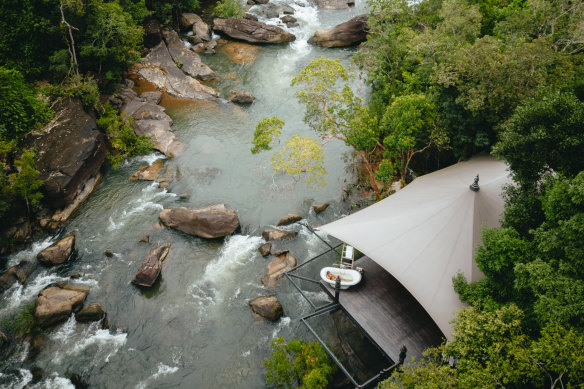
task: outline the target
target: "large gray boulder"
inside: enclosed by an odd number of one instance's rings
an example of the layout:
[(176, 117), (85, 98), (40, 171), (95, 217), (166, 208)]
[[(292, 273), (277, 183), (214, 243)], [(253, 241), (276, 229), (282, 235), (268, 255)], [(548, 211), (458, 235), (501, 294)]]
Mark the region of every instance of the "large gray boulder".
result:
[(150, 249), (147, 256), (140, 266), (134, 278), (131, 282), (136, 285), (146, 287), (151, 287), (155, 283), (159, 276), (165, 263), (169, 258), (171, 243), (167, 243)]
[(85, 112), (80, 101), (72, 98), (65, 98), (56, 105), (54, 119), (39, 131), (31, 133), (24, 141), (24, 147), (37, 149), (36, 164), (40, 173), (39, 178), (43, 183), (42, 189), (45, 195), (45, 199), (53, 209), (60, 209), (74, 202), (75, 198), (83, 191), (86, 183), (90, 178), (98, 175), (106, 156), (106, 146), (104, 134), (98, 130), (95, 120)]
[(215, 18), (213, 24), (214, 31), (219, 31), (227, 35), (232, 38), (254, 43), (273, 44), (287, 43), (295, 40), (295, 36), (278, 27), (245, 18), (231, 18), (227, 19), (219, 18)]
[(239, 220), (235, 211), (228, 211), (223, 203), (199, 209), (191, 209), (184, 207), (169, 209), (164, 209), (159, 216), (162, 223), (166, 226), (188, 234), (208, 239), (219, 238), (232, 234), (239, 227)]
[(353, 7), (355, 4), (355, 0), (316, 0), (317, 5), (321, 8), (328, 9), (343, 9)]
[(201, 17), (193, 13), (183, 13), (181, 17), (181, 28), (186, 29), (192, 28), (193, 36), (192, 36), (198, 43), (203, 42), (207, 42), (211, 40), (210, 28), (202, 19)]
[(262, 277), (261, 281), (263, 285), (269, 288), (272, 288), (276, 286), (280, 280), (284, 277), (284, 273), (294, 268), (297, 264), (297, 260), (288, 250), (284, 250), (281, 254), (275, 255), (271, 262), (268, 265), (268, 272)]
[(138, 98), (135, 92), (128, 88), (122, 91), (123, 99), (123, 103), (121, 111), (131, 117), (133, 120), (132, 126), (136, 135), (145, 135), (154, 142), (154, 149), (158, 150), (170, 158), (180, 155), (184, 152), (184, 148), (172, 130), (172, 120), (165, 112), (164, 108), (150, 101), (150, 96)]
[(328, 30), (317, 30), (309, 42), (324, 47), (344, 47), (358, 44), (366, 40), (368, 30), (367, 21), (367, 15), (361, 15), (355, 17)]
[(81, 308), (89, 292), (89, 287), (64, 283), (60, 283), (54, 286), (50, 286), (41, 291), (37, 299), (34, 315), (40, 327), (46, 328), (67, 320), (71, 314)]
[(140, 79), (149, 82), (161, 90), (165, 91), (170, 95), (178, 98), (207, 100), (218, 98), (218, 93), (212, 88), (202, 84), (193, 77), (186, 74), (177, 66), (170, 53), (164, 41), (153, 48), (148, 55), (141, 59), (140, 63), (135, 65), (130, 71)]
[(23, 261), (18, 264), (12, 267), (5, 272), (0, 276), (0, 294), (7, 290), (17, 281), (21, 284), (23, 284), (34, 269), (33, 263), (27, 261)]
[(168, 48), (168, 50), (175, 63), (180, 65), (181, 70), (188, 75), (202, 81), (208, 81), (216, 78), (215, 74), (211, 68), (202, 62), (200, 56), (196, 53), (186, 48), (180, 39), (176, 31), (172, 30), (164, 34), (164, 38)]
[(75, 243), (76, 237), (75, 233), (71, 233), (50, 246), (41, 251), (37, 256), (37, 259), (44, 265), (51, 266), (61, 264), (65, 262), (70, 257), (73, 252), (75, 248)]
[(283, 314), (283, 309), (281, 304), (275, 296), (271, 295), (272, 296), (260, 296), (253, 299), (249, 301), (249, 305), (252, 311), (256, 314), (269, 320), (275, 321), (279, 319)]

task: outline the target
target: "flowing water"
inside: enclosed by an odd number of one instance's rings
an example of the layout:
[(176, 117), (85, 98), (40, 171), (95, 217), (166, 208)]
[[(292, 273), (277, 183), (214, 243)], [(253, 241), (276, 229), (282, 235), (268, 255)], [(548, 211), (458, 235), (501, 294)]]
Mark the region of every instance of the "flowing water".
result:
[[(150, 164), (163, 156), (155, 154), (129, 161), (116, 171), (108, 170), (98, 188), (67, 225), (64, 232), (76, 231), (78, 254), (75, 260), (59, 267), (48, 269), (38, 267), (24, 285), (16, 284), (0, 297), (0, 321), (13, 317), (34, 302), (39, 291), (52, 282), (69, 280), (69, 274), (82, 273), (76, 281), (92, 288), (85, 303), (99, 302), (107, 312), (111, 328), (102, 330), (99, 323), (81, 324), (72, 319), (45, 332), (40, 345), (31, 350), (28, 343), (12, 342), (0, 355), (0, 388), (69, 388), (71, 374), (78, 374), (94, 388), (220, 388), (224, 387), (255, 388), (265, 387), (263, 362), (270, 352), (269, 342), (276, 335), (306, 337), (306, 331), (297, 319), (310, 311), (308, 304), (284, 279), (274, 291), (266, 290), (259, 281), (269, 262), (256, 251), (263, 242), (261, 231), (288, 213), (300, 213), (310, 225), (324, 224), (341, 216), (340, 197), (350, 177), (345, 159), (348, 149), (338, 141), (325, 146), (328, 186), (318, 191), (306, 189), (303, 184), (271, 174), (270, 151), (254, 156), (249, 151), (254, 128), (259, 119), (275, 115), (285, 121), (283, 141), (296, 133), (315, 136), (302, 121), (304, 109), (296, 100), (290, 81), (311, 60), (318, 57), (337, 58), (347, 67), (356, 49), (323, 49), (310, 46), (306, 41), (318, 28), (328, 28), (364, 12), (364, 4), (357, 3), (356, 8), (335, 11), (319, 10), (311, 3), (299, 0), (293, 6), (300, 26), (290, 29), (298, 39), (289, 45), (263, 46), (254, 64), (235, 64), (220, 49), (215, 56), (201, 56), (221, 78), (214, 86), (224, 97), (232, 90), (249, 91), (258, 98), (251, 106), (243, 107), (224, 102), (218, 104), (205, 102), (187, 103), (166, 98), (162, 103), (174, 121), (174, 131), (186, 148), (184, 155), (165, 162), (179, 169), (180, 179), (161, 190), (156, 183), (128, 180), (129, 175), (141, 166)], [(239, 214), (242, 231), (225, 239), (207, 241), (157, 226), (158, 214), (162, 209), (181, 206), (200, 207), (224, 201)], [(129, 283), (152, 244), (172, 242), (172, 253), (159, 282), (150, 290), (140, 290)], [(297, 224), (288, 228), (300, 232), (297, 241), (279, 244), (278, 248), (289, 248), (300, 263), (328, 248), (304, 227)], [(247, 303), (252, 297), (275, 293), (284, 306), (285, 316), (273, 323), (253, 316)], [(57, 238), (39, 239), (30, 249), (13, 254), (8, 260), (7, 267), (25, 260), (35, 262), (37, 253)], [(334, 204), (322, 215), (315, 215), (310, 206), (321, 201)], [(311, 298), (324, 303), (328, 300), (322, 292), (314, 291)], [(138, 242), (145, 234), (150, 234), (150, 245)], [(103, 255), (108, 248), (115, 252), (113, 258)]]

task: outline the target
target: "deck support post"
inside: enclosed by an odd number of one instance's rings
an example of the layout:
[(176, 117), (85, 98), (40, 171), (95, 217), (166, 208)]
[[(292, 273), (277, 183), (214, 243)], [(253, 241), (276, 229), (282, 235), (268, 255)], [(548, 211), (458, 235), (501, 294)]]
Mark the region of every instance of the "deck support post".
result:
[(341, 286), (341, 280), (340, 276), (337, 276), (335, 282), (335, 292), (334, 301), (335, 303), (339, 303), (339, 297)]

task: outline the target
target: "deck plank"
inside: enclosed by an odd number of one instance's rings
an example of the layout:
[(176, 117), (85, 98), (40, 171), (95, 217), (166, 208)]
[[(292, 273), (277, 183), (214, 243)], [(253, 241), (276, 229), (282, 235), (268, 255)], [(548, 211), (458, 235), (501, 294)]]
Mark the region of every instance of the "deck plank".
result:
[[(339, 297), (339, 302), (345, 310), (367, 333), (393, 361), (398, 362), (400, 347), (405, 344), (408, 350), (407, 355), (407, 360), (415, 356), (417, 360), (427, 347), (440, 345), (443, 340), (443, 335), (438, 327), (423, 308), (407, 290), (388, 272), (368, 257), (364, 257), (355, 262), (355, 266), (364, 269), (363, 279), (359, 284), (346, 290), (341, 290)], [(322, 282), (329, 294), (334, 297), (334, 290), (328, 283)]]

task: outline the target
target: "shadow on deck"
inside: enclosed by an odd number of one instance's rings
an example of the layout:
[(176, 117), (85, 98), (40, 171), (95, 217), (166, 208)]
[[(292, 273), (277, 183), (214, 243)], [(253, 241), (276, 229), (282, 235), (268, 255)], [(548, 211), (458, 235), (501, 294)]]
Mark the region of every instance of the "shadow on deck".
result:
[[(353, 319), (385, 353), (392, 361), (398, 361), (401, 345), (407, 345), (407, 361), (413, 357), (420, 358), (425, 348), (441, 345), (444, 337), (438, 327), (423, 308), (407, 290), (388, 272), (368, 257), (364, 257), (355, 262), (355, 266), (364, 269), (363, 279), (359, 284), (340, 292), (339, 302), (342, 307)], [(324, 288), (330, 296), (334, 297), (335, 291), (329, 284), (321, 281)]]

